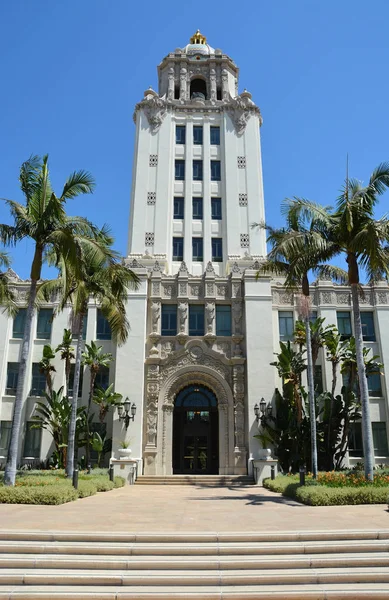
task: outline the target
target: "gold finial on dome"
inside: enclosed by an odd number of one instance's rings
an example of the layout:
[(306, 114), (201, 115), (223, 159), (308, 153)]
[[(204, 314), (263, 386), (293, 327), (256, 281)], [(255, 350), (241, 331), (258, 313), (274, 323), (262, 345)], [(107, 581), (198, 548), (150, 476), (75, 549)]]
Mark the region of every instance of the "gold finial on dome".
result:
[(193, 44), (206, 44), (206, 38), (205, 36), (201, 34), (199, 30), (197, 30), (195, 34), (190, 38), (190, 43)]

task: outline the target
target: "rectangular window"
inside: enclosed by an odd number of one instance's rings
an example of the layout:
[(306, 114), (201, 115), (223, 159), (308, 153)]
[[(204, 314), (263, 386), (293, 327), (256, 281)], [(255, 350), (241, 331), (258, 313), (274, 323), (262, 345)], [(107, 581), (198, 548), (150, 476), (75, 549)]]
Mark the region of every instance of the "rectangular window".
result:
[(184, 239), (181, 237), (173, 237), (173, 261), (183, 261), (183, 243)]
[(108, 387), (109, 385), (109, 367), (100, 367), (99, 371), (97, 373), (95, 381), (95, 387), (100, 387), (104, 389), (105, 391)]
[(212, 261), (217, 262), (221, 262), (223, 261), (222, 242), (222, 238), (213, 238), (211, 239), (212, 247)]
[(24, 443), (23, 456), (25, 458), (39, 458), (40, 456), (42, 429), (31, 428), (35, 421), (27, 421), (26, 426)]
[(201, 160), (193, 160), (193, 180), (196, 181), (202, 181), (203, 179), (203, 161)]
[(184, 217), (184, 198), (182, 197), (174, 197), (174, 219), (183, 219)]
[(210, 129), (210, 141), (211, 145), (220, 145), (220, 127), (216, 126), (211, 126)]
[(204, 305), (189, 305), (189, 336), (204, 336)]
[(368, 341), (376, 341), (373, 312), (361, 312), (361, 320), (362, 326), (363, 340)]
[(203, 198), (197, 197), (193, 197), (192, 200), (193, 219), (203, 219)]
[(24, 334), (24, 330), (27, 311), (27, 309), (25, 308), (20, 308), (17, 313), (13, 320), (13, 332), (12, 337), (18, 339), (22, 339)]
[(315, 365), (314, 376), (314, 383), (315, 393), (318, 394), (322, 394), (323, 392), (323, 383), (322, 370), (322, 366), (320, 365)]
[(185, 161), (176, 159), (175, 162), (175, 180), (182, 180), (182, 182), (185, 178)]
[(96, 335), (96, 340), (112, 340), (112, 334), (110, 326), (106, 318), (100, 309), (98, 309), (97, 312)]
[(202, 145), (203, 143), (203, 126), (193, 126), (193, 141), (194, 145)]
[(176, 144), (180, 144), (184, 145), (186, 141), (186, 129), (185, 125), (176, 125)]
[(199, 237), (193, 237), (192, 240), (192, 260), (196, 262), (202, 262), (203, 260), (203, 238)]
[(348, 339), (352, 336), (351, 319), (351, 315), (350, 311), (343, 311), (341, 312), (337, 312), (337, 326), (342, 340)]
[[(388, 446), (386, 426), (386, 422), (372, 422), (372, 426), (374, 450), (375, 456), (388, 456)], [(350, 423), (350, 429), (348, 441), (349, 443), (349, 452), (350, 456), (354, 456), (363, 457), (362, 425), (361, 422)]]
[[(75, 364), (73, 362), (71, 365), (70, 371), (69, 384), (69, 388), (68, 392), (69, 396), (73, 397), (74, 381), (75, 368)], [(78, 398), (82, 397), (83, 378), (84, 370), (84, 369), (81, 365), (80, 374), (79, 385), (78, 394)]]
[(17, 384), (18, 382), (19, 363), (9, 362), (7, 366), (7, 372), (6, 395), (12, 395), (12, 396), (16, 395)]
[(0, 456), (7, 457), (8, 451), (11, 435), (12, 421), (0, 421)]
[(211, 198), (211, 218), (214, 220), (221, 220), (222, 218), (222, 209), (221, 198)]
[[(73, 339), (77, 338), (79, 327), (79, 317), (75, 316), (73, 319), (72, 328), (72, 335)], [(86, 340), (87, 325), (88, 319), (88, 313), (86, 313), (83, 318), (83, 322), (82, 339)]]
[(386, 427), (386, 422), (372, 422), (372, 426), (374, 449), (376, 456), (388, 456), (388, 443)]
[(214, 181), (220, 181), (221, 179), (221, 165), (220, 161), (216, 160), (211, 160), (211, 180)]
[(279, 321), (279, 328), (280, 340), (283, 341), (293, 340), (294, 334), (294, 328), (293, 311), (281, 311), (278, 313)]
[(367, 374), (367, 379), (369, 394), (370, 397), (381, 397), (382, 395), (381, 382), (381, 378), (379, 373), (374, 373), (370, 374)]
[(175, 336), (177, 333), (177, 306), (168, 304), (162, 304), (161, 319), (161, 336)]
[(360, 422), (350, 423), (348, 438), (349, 456), (355, 456), (362, 457), (363, 455), (362, 430)]
[(42, 339), (49, 340), (51, 336), (52, 323), (53, 319), (53, 309), (41, 309), (38, 311), (37, 326), (37, 336), (36, 334), (37, 339)]
[(40, 367), (39, 363), (32, 363), (32, 382), (31, 387), (30, 396), (44, 396), (46, 389), (46, 378), (44, 374), (40, 372)]
[(216, 305), (216, 335), (221, 336), (231, 336), (231, 306), (227, 305)]

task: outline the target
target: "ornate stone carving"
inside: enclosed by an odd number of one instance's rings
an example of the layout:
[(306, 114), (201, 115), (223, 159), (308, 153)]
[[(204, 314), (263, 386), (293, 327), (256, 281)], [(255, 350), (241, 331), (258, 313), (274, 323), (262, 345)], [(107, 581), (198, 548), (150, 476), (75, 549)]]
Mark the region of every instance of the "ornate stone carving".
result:
[(279, 292), (276, 290), (272, 290), (272, 300), (273, 304), (279, 304)]
[(179, 294), (182, 296), (186, 296), (187, 292), (187, 284), (185, 283), (180, 283), (179, 286)]
[(175, 288), (174, 284), (166, 284), (164, 285), (163, 286), (163, 293), (165, 297), (169, 298), (173, 298), (175, 294)]
[(174, 352), (175, 347), (175, 343), (171, 341), (166, 341), (162, 343), (161, 348), (161, 358), (165, 360), (168, 356)]
[(185, 328), (185, 326), (187, 318), (188, 311), (188, 307), (186, 303), (182, 302), (180, 302), (178, 306), (179, 326), (179, 330), (181, 333), (185, 333), (186, 326)]
[(147, 204), (150, 205), (155, 205), (156, 203), (156, 192), (148, 192), (147, 195)]
[(279, 304), (284, 305), (293, 305), (293, 294), (284, 292), (285, 293), (279, 293)]
[(142, 268), (142, 264), (135, 258), (129, 263), (129, 268), (133, 269), (136, 268)]
[(250, 244), (249, 235), (250, 234), (240, 234), (240, 246), (243, 248), (247, 247), (248, 248)]
[(241, 270), (237, 262), (234, 262), (231, 268), (231, 273), (240, 274), (241, 272)]
[(369, 292), (362, 291), (364, 292), (360, 294), (360, 303), (363, 304), (372, 304), (372, 294)]
[(207, 283), (206, 286), (206, 294), (209, 296), (213, 296), (214, 294), (214, 284), (212, 283)]
[(188, 274), (188, 269), (186, 264), (185, 261), (182, 261), (179, 269), (179, 273), (182, 274)]
[(382, 304), (386, 304), (387, 302), (387, 292), (383, 291), (381, 291), (376, 293), (377, 301), (378, 303)]
[(232, 296), (235, 298), (237, 298), (241, 297), (241, 284), (240, 282), (238, 283), (233, 283), (232, 288)]
[(206, 317), (207, 333), (212, 333), (213, 331), (213, 325), (215, 314), (215, 307), (214, 303), (208, 302), (207, 301), (205, 308)]
[(140, 102), (135, 106), (134, 121), (136, 120), (136, 112), (141, 109), (143, 109), (149, 124), (150, 128), (152, 132), (157, 132), (161, 126), (164, 119), (167, 113), (167, 105), (166, 101), (157, 96), (155, 92), (149, 94)]
[(158, 155), (154, 154), (151, 154), (149, 157), (149, 166), (152, 167), (157, 167), (158, 163)]
[(158, 296), (160, 293), (160, 283), (158, 282), (153, 282), (152, 285), (152, 294)]
[(209, 274), (214, 274), (215, 272), (214, 268), (211, 261), (208, 261), (205, 272)]
[(230, 343), (226, 342), (217, 342), (216, 346), (216, 350), (219, 352), (220, 352), (226, 356), (228, 358), (230, 358), (231, 352), (231, 348)]
[(227, 295), (227, 286), (225, 285), (218, 285), (216, 286), (217, 290), (217, 295), (220, 297), (225, 298)]
[(190, 286), (190, 293), (192, 296), (199, 297), (202, 295), (202, 288), (200, 284), (195, 284)]
[(194, 365), (203, 367), (206, 366), (218, 373), (222, 378), (228, 381), (230, 376), (230, 371), (228, 367), (224, 366), (220, 359), (208, 354), (201, 345), (195, 343), (195, 345), (172, 354), (161, 364), (161, 379), (166, 380), (171, 375), (175, 373), (181, 368)]
[(241, 333), (242, 310), (242, 306), (241, 301), (234, 301), (232, 304), (232, 312), (235, 325), (235, 332), (237, 333)]
[(247, 193), (239, 193), (239, 206), (247, 206), (248, 204), (248, 197)]
[(152, 304), (151, 308), (152, 316), (152, 331), (156, 333), (158, 332), (158, 322), (160, 318), (161, 308), (161, 303), (158, 301), (153, 301)]
[(239, 169), (247, 168), (246, 167), (246, 157), (244, 156), (238, 156), (237, 159), (237, 165)]
[(238, 365), (233, 367), (233, 385), (234, 407), (234, 422), (235, 444), (235, 448), (244, 448), (244, 392), (245, 388), (244, 383), (244, 369), (242, 365)]
[(145, 246), (153, 246), (154, 244), (154, 233), (152, 232), (146, 232), (145, 235)]
[(261, 264), (257, 259), (252, 265), (251, 264), (249, 268), (257, 271), (261, 268)]
[(162, 273), (163, 270), (161, 266), (158, 261), (159, 260), (156, 260), (153, 266), (152, 271), (154, 273)]
[(156, 446), (157, 428), (157, 422), (158, 412), (157, 403), (152, 400), (147, 402), (147, 416), (146, 439), (146, 446)]
[(325, 304), (331, 304), (332, 302), (332, 292), (321, 292), (321, 302)]
[(262, 123), (259, 110), (249, 98), (240, 96), (234, 98), (230, 97), (226, 106), (225, 107), (233, 122), (237, 134), (240, 135), (244, 132), (251, 114), (257, 114), (260, 119), (260, 123)]
[(336, 296), (336, 301), (338, 305), (349, 305), (351, 304), (350, 293), (348, 292), (343, 292), (341, 293), (337, 293)]

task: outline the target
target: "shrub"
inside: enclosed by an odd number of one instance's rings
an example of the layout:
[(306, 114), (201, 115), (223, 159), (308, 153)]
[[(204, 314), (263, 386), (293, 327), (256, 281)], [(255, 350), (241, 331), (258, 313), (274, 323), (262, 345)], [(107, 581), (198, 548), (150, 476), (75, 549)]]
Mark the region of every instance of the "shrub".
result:
[(125, 484), (125, 480), (123, 477), (119, 476), (115, 476), (114, 478), (114, 482), (115, 488), (119, 488), (124, 486)]
[(115, 485), (114, 482), (110, 481), (106, 475), (99, 475), (95, 476), (94, 474), (83, 474), (79, 476), (79, 481), (86, 481), (91, 482), (95, 485), (98, 492), (103, 492), (108, 491), (114, 489)]
[(46, 487), (16, 487), (0, 486), (0, 503), (23, 504), (57, 505), (76, 500), (79, 496), (78, 492), (72, 486), (58, 485), (51, 485)]
[(77, 490), (79, 498), (83, 498), (91, 496), (96, 494), (98, 490), (97, 486), (95, 482), (89, 481), (79, 481), (78, 486), (78, 490)]

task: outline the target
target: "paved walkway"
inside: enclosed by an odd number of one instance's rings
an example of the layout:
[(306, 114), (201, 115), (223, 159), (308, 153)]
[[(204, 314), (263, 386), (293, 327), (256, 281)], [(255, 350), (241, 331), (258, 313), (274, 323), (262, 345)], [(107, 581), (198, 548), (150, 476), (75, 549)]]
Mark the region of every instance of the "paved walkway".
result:
[(389, 529), (389, 513), (386, 505), (345, 506), (341, 507), (309, 507), (287, 499), (260, 487), (250, 486), (239, 487), (179, 486), (150, 486), (134, 485), (107, 492), (59, 506), (0, 505), (0, 530), (49, 531), (92, 531), (125, 533), (184, 532), (244, 532), (250, 533), (271, 531), (344, 530), (366, 530)]

